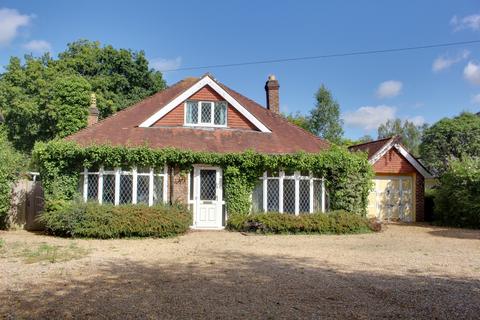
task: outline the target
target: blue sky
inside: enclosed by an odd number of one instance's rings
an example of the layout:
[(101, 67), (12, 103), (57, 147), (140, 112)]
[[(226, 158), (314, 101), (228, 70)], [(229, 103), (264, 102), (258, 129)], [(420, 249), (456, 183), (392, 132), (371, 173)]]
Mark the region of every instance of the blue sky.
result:
[[(480, 3), (476, 1), (336, 1), (191, 1), (11, 1), (1, 0), (0, 5), (0, 65), (4, 66), (11, 55), (20, 56), (29, 52), (38, 54), (48, 49), (54, 56), (65, 49), (66, 44), (81, 38), (95, 40), (118, 47), (145, 51), (153, 67), (162, 69), (315, 55), (344, 52), (462, 41), (480, 39)], [(307, 113), (314, 105), (314, 93), (323, 82), (340, 102), (346, 137), (356, 138), (368, 133), (376, 136), (376, 126), (392, 116), (431, 124), (443, 117), (455, 115), (462, 111), (480, 111), (480, 44), (474, 45), (385, 54), (213, 69), (166, 72), (165, 77), (169, 85), (187, 76), (198, 76), (209, 71), (220, 81), (260, 103), (265, 104), (264, 82), (269, 74), (275, 74), (280, 82), (281, 111)]]

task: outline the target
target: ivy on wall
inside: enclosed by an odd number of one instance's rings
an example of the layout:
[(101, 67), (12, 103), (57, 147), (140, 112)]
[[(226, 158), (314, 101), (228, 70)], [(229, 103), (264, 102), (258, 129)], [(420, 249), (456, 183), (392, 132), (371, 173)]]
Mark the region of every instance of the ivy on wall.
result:
[(330, 209), (335, 210), (344, 210), (365, 214), (369, 192), (372, 186), (373, 171), (364, 153), (351, 153), (344, 148), (333, 146), (329, 150), (314, 154), (303, 153), (270, 155), (250, 151), (223, 154), (174, 149), (170, 148), (160, 149), (152, 149), (148, 147), (130, 147), (103, 145), (83, 147), (74, 142), (55, 140), (47, 143), (37, 143), (33, 152), (33, 158), (41, 174), (45, 191), (47, 207), (57, 202), (72, 199), (78, 191), (79, 178), (84, 167), (90, 168), (102, 165), (106, 167), (117, 167), (146, 166), (162, 168), (165, 164), (185, 170), (189, 170), (193, 164), (203, 164), (223, 167), (224, 175), (223, 179), (227, 209), (230, 214), (247, 214), (250, 209), (250, 196), (255, 184), (264, 171), (281, 169), (290, 170), (311, 171), (314, 175), (324, 177), (330, 200)]

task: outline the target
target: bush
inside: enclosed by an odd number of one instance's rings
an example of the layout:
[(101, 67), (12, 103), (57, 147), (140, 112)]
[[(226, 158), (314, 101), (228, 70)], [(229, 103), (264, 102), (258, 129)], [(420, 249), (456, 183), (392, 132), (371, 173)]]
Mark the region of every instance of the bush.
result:
[(174, 206), (161, 205), (149, 207), (145, 205), (122, 205), (118, 206), (108, 205), (102, 205), (94, 203), (69, 202), (62, 205), (57, 205), (54, 210), (44, 212), (41, 216), (41, 221), (45, 223), (47, 232), (54, 235), (63, 236), (97, 238), (146, 237), (169, 237), (185, 233), (191, 224), (192, 215), (186, 207), (181, 205), (172, 205)]
[(340, 234), (368, 232), (371, 230), (367, 219), (359, 215), (340, 210), (327, 213), (302, 214), (298, 216), (289, 214), (271, 213), (265, 213), (253, 214), (245, 216), (241, 215), (234, 215), (229, 218), (227, 222), (227, 229), (232, 230), (248, 232), (282, 234), (309, 234), (313, 233), (324, 234)]
[(17, 179), (19, 178), (20, 174), (24, 167), (25, 163), (24, 157), (14, 149), (8, 141), (4, 130), (0, 125), (0, 229), (8, 228), (7, 221), (7, 216), (11, 206), (12, 187)]
[(480, 157), (465, 157), (464, 159), (451, 161), (446, 171), (440, 179), (440, 185), (436, 191), (434, 202), (435, 206), (435, 215), (437, 223), (450, 226), (461, 227), (480, 228)]

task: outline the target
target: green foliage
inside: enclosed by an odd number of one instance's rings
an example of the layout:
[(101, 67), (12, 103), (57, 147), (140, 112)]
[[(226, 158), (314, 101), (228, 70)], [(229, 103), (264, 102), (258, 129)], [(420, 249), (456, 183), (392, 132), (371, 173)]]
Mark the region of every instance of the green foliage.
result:
[(315, 96), (316, 102), (316, 106), (310, 111), (310, 115), (308, 116), (301, 115), (300, 113), (284, 115), (286, 120), (308, 131), (329, 141), (340, 145), (344, 145), (342, 138), (343, 134), (342, 121), (340, 118), (340, 107), (337, 101), (333, 97), (330, 91), (323, 85), (322, 85), (317, 92)]
[(253, 232), (269, 234), (310, 234), (314, 233), (321, 234), (341, 234), (370, 232), (368, 220), (360, 215), (343, 211), (335, 211), (328, 214), (320, 213), (296, 215), (275, 213), (268, 213), (252, 214), (247, 216), (241, 215), (235, 215), (230, 217), (227, 222), (227, 229), (246, 232)]
[(444, 118), (436, 123), (424, 132), (420, 148), (420, 154), (422, 159), (433, 173), (440, 175), (444, 173), (448, 168), (450, 159), (460, 159), (463, 155), (475, 157), (480, 157), (480, 116), (469, 113), (463, 113), (455, 118)]
[(421, 125), (417, 125), (410, 121), (406, 120), (402, 122), (402, 120), (397, 118), (398, 119), (390, 120), (383, 124), (378, 127), (378, 139), (386, 138), (393, 136), (399, 136), (402, 138), (402, 142), (405, 146), (413, 155), (418, 156), (419, 154), (419, 146), (421, 142), (423, 132), (427, 129), (428, 125), (426, 124)]
[(284, 115), (285, 119), (291, 123), (301, 128), (314, 134), (310, 125), (310, 118), (301, 114), (298, 112), (294, 114), (292, 114)]
[(462, 227), (480, 228), (480, 157), (464, 157), (463, 159), (451, 161), (446, 171), (440, 179), (440, 185), (436, 191), (434, 200), (435, 208), (435, 217), (439, 223), (446, 225)]
[(24, 63), (17, 57), (12, 57), (4, 73), (0, 75), (0, 110), (5, 117), (9, 137), (16, 148), (25, 151), (30, 151), (36, 141), (47, 141), (53, 138), (66, 136), (86, 126), (91, 92), (96, 94), (98, 106), (103, 118), (165, 88), (165, 83), (160, 72), (148, 69), (148, 62), (143, 52), (135, 52), (123, 49), (115, 49), (111, 46), (101, 47), (99, 43), (82, 40), (68, 45), (67, 50), (59, 54), (59, 59), (53, 59), (47, 54), (41, 57), (26, 56)]
[(15, 150), (7, 140), (6, 135), (3, 128), (0, 127), (0, 229), (3, 229), (7, 227), (6, 220), (8, 212), (10, 208), (12, 191), (12, 187), (14, 183), (18, 178), (25, 165), (25, 158)]
[(150, 207), (146, 205), (122, 205), (118, 206), (108, 205), (102, 205), (95, 203), (85, 203), (72, 201), (57, 209), (44, 212), (41, 217), (42, 222), (45, 223), (48, 232), (55, 235), (62, 236), (98, 238), (145, 237), (169, 237), (185, 233), (191, 224), (192, 215), (185, 206), (178, 205), (172, 206), (160, 205)]
[(84, 148), (73, 142), (59, 140), (46, 143), (37, 143), (33, 153), (33, 159), (40, 171), (44, 187), (47, 207), (51, 205), (58, 206), (61, 201), (72, 199), (77, 191), (79, 175), (85, 165), (88, 168), (103, 165), (109, 167), (116, 167), (147, 166), (161, 168), (166, 164), (173, 167), (178, 167), (182, 170), (189, 170), (193, 164), (205, 164), (218, 166), (224, 168), (224, 184), (227, 209), (229, 213), (238, 213), (245, 214), (249, 213), (250, 196), (255, 184), (263, 172), (267, 170), (287, 169), (308, 170), (314, 174), (325, 178), (330, 200), (330, 208), (335, 209), (341, 209), (354, 212), (365, 213), (373, 172), (365, 154), (361, 153), (351, 153), (344, 148), (333, 146), (330, 150), (315, 154), (308, 154), (304, 153), (269, 155), (248, 151), (241, 153), (220, 154), (173, 149), (153, 149), (146, 147), (131, 148), (118, 146), (98, 145)]
[(311, 131), (317, 135), (325, 139), (335, 143), (339, 143), (343, 135), (342, 122), (340, 118), (340, 107), (337, 101), (333, 97), (330, 91), (323, 85), (322, 85), (317, 92), (315, 96), (316, 100), (316, 105), (310, 114), (309, 120)]

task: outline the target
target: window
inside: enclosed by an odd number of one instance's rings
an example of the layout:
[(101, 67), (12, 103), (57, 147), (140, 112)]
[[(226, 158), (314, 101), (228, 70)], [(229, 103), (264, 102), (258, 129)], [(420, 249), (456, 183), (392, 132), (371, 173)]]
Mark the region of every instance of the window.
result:
[(293, 214), (297, 215), (300, 213), (324, 212), (326, 208), (326, 194), (322, 178), (314, 177), (307, 172), (279, 171), (275, 172), (265, 172), (263, 176), (255, 187), (252, 194), (252, 212), (276, 212)]
[(105, 170), (101, 167), (97, 172), (89, 172), (88, 169), (84, 169), (82, 191), (84, 201), (94, 201), (107, 204), (134, 204), (141, 203), (151, 205), (166, 202), (167, 180), (166, 167), (160, 170), (156, 170), (151, 168), (135, 168), (124, 170), (117, 168), (113, 168)]
[(206, 126), (226, 126), (227, 120), (227, 103), (224, 101), (213, 102), (209, 101), (187, 101), (185, 111), (185, 125)]

